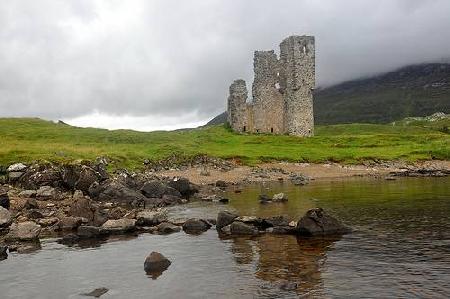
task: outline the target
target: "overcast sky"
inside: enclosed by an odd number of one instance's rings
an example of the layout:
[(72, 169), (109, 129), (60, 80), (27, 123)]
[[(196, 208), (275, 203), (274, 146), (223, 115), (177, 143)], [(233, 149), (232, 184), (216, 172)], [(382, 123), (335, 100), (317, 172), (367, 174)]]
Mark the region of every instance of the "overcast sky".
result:
[(229, 84), (236, 78), (244, 78), (250, 86), (252, 79), (253, 50), (273, 49), (277, 50), (282, 39), (293, 34), (316, 35), (317, 85), (322, 86), (393, 69), (407, 64), (435, 61), (450, 57), (450, 0), (329, 0), (255, 1), (245, 0), (204, 0), (200, 1), (150, 0), (75, 0), (71, 1), (55, 0), (11, 0), (0, 2), (0, 116), (34, 116), (49, 119), (62, 119), (74, 125), (114, 128), (131, 128), (143, 130), (166, 129), (198, 125), (225, 110)]

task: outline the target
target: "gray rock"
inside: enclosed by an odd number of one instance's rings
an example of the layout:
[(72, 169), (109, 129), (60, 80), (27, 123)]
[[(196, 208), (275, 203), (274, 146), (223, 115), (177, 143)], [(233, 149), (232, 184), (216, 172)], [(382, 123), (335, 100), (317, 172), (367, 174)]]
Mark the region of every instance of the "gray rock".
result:
[(7, 169), (8, 172), (12, 172), (23, 171), (28, 167), (25, 164), (21, 163), (16, 163), (11, 165), (7, 168)]
[(84, 293), (80, 295), (95, 297), (97, 298), (101, 296), (109, 291), (109, 289), (102, 287), (103, 288), (98, 288), (88, 293)]
[(136, 221), (137, 220), (133, 219), (121, 218), (123, 219), (113, 220), (109, 220), (105, 222), (102, 226), (102, 230), (109, 233), (122, 233), (134, 231), (136, 228)]
[(244, 223), (242, 222), (236, 221), (232, 223), (230, 227), (230, 233), (233, 235), (256, 235), (258, 234), (258, 230), (253, 226)]
[(150, 226), (157, 225), (163, 222), (167, 221), (167, 215), (166, 211), (153, 211), (143, 210), (145, 211), (138, 212), (136, 216), (136, 220), (137, 220), (136, 224), (140, 226), (144, 226), (146, 225)]
[(274, 195), (273, 194), (272, 201), (275, 202), (284, 202), (288, 201), (288, 200), (287, 196), (283, 193), (279, 193)]
[(178, 226), (167, 222), (162, 222), (164, 223), (160, 223), (157, 228), (158, 233), (163, 234), (168, 234), (177, 232), (181, 231), (181, 227)]
[(197, 219), (191, 218), (186, 221), (182, 226), (184, 231), (189, 234), (199, 234), (208, 230), (212, 226), (208, 222), (202, 219)]
[(157, 275), (161, 273), (167, 269), (171, 264), (170, 260), (169, 260), (164, 256), (160, 253), (156, 252), (151, 252), (149, 256), (146, 259), (144, 263), (144, 269), (147, 274), (155, 274)]
[(41, 200), (56, 199), (57, 197), (57, 192), (55, 188), (48, 186), (42, 186), (37, 190), (36, 197), (37, 199)]
[(216, 226), (217, 229), (219, 230), (228, 225), (232, 223), (238, 216), (238, 215), (232, 213), (227, 211), (220, 211), (218, 214)]
[(10, 230), (8, 235), (8, 239), (14, 240), (25, 241), (30, 241), (37, 240), (41, 230), (41, 226), (32, 221), (26, 221), (28, 222), (14, 223), (10, 226)]
[(23, 190), (25, 191), (21, 191), (18, 195), (19, 197), (26, 198), (35, 198), (37, 194), (37, 191), (35, 190)]
[(261, 194), (260, 193), (259, 198), (260, 203), (268, 203), (272, 201), (272, 198), (270, 197), (266, 194)]
[(321, 208), (315, 208), (310, 210), (298, 221), (296, 229), (297, 233), (301, 235), (313, 236), (320, 235), (341, 234), (345, 234), (351, 232), (351, 229), (342, 224), (340, 221), (328, 214)]
[(12, 216), (10, 211), (0, 206), (0, 228), (4, 227), (8, 227), (11, 224), (12, 220)]
[(90, 188), (90, 195), (92, 191), (94, 198), (96, 193), (98, 193), (98, 200), (108, 202), (115, 202), (131, 204), (135, 202), (144, 202), (146, 198), (144, 195), (121, 184), (116, 182), (106, 182), (98, 186), (98, 190), (94, 190)]

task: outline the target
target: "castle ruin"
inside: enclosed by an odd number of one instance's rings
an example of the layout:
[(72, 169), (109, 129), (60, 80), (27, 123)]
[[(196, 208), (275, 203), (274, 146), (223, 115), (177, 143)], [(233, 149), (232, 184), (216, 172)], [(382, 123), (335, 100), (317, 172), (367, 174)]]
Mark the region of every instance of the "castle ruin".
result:
[(239, 132), (285, 134), (300, 136), (312, 136), (314, 132), (313, 101), (313, 92), (315, 84), (315, 42), (313, 36), (290, 36), (282, 41), (280, 45), (280, 57), (278, 58), (274, 51), (254, 51), (254, 79), (252, 87), (252, 100), (248, 102), (248, 93), (245, 80), (240, 79), (234, 81), (229, 88), (228, 107), (228, 121), (233, 130)]

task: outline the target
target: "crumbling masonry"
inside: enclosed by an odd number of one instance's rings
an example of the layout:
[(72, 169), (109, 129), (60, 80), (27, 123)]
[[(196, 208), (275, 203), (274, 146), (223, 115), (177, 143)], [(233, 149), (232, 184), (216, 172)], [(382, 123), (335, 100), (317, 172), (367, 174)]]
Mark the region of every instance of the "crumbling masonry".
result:
[(254, 81), (252, 87), (252, 100), (248, 101), (248, 94), (245, 81), (240, 79), (233, 82), (229, 88), (228, 107), (228, 121), (233, 130), (240, 132), (286, 134), (301, 136), (312, 136), (314, 132), (313, 103), (313, 91), (315, 84), (315, 42), (313, 36), (290, 36), (282, 41), (280, 45), (280, 55), (279, 60), (273, 50), (267, 51), (254, 51)]

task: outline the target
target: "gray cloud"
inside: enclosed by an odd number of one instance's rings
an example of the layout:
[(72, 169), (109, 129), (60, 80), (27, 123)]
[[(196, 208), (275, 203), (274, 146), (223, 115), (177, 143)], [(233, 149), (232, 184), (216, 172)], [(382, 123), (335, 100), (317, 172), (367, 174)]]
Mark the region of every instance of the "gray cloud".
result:
[(16, 0), (2, 3), (0, 7), (0, 116), (37, 116), (49, 118), (72, 118), (99, 111), (106, 114), (131, 116), (164, 115), (169, 117), (194, 114), (202, 119), (224, 110), (228, 86), (235, 78), (243, 78), (250, 84), (252, 80), (252, 56), (255, 49), (278, 49), (279, 41), (291, 34), (312, 34), (316, 36), (317, 52), (317, 77), (319, 85), (327, 85), (392, 69), (406, 64), (438, 60), (450, 56), (450, 2), (446, 0), (363, 1), (359, 0), (246, 1), (230, 0), (177, 1), (173, 0), (147, 1), (87, 1), (43, 1)]

